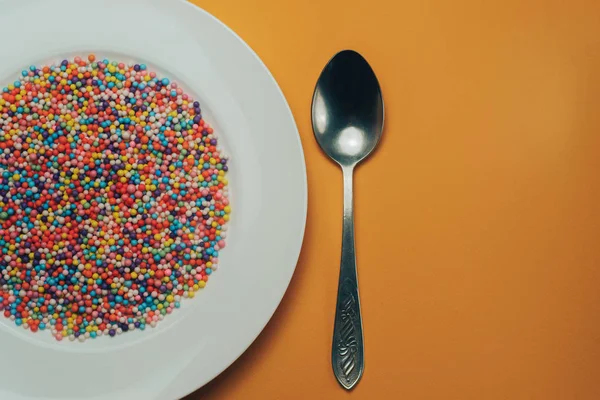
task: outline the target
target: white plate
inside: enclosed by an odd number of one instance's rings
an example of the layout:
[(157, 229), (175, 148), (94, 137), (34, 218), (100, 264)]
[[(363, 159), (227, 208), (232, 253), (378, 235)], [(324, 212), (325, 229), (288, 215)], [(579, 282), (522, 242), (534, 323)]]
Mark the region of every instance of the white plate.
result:
[(229, 224), (228, 246), (220, 254), (221, 265), (205, 288), (152, 330), (136, 331), (113, 338), (103, 337), (83, 343), (56, 342), (48, 332), (31, 333), (0, 316), (0, 399), (175, 399), (190, 393), (214, 378), (242, 354), (262, 330), (279, 304), (293, 274), (301, 246), (306, 218), (307, 199), (306, 174), (302, 148), (292, 114), (275, 80), (257, 56), (235, 33), (209, 14), (184, 1), (162, 0), (95, 1), (69, 0), (7, 0), (0, 2), (0, 34), (2, 38), (0, 65), (0, 83), (3, 87), (16, 79), (23, 68), (69, 57), (91, 53), (119, 60), (141, 62), (179, 82), (201, 102), (205, 118), (219, 134), (220, 142), (231, 158), (229, 178), (232, 198), (232, 219)]

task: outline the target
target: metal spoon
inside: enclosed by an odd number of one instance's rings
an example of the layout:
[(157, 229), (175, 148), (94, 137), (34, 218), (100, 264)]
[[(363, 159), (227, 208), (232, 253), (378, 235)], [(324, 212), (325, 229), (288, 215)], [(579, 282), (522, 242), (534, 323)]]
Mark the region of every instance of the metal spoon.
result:
[(373, 71), (365, 59), (355, 51), (345, 50), (337, 54), (331, 59), (322, 72), (315, 89), (312, 105), (312, 121), (315, 137), (323, 151), (342, 167), (344, 186), (344, 202), (342, 252), (332, 350), (332, 363), (334, 374), (341, 385), (348, 390), (354, 387), (362, 376), (364, 369), (364, 352), (362, 323), (357, 278), (354, 236), (353, 201), (353, 171), (355, 166), (372, 152), (381, 138), (384, 119), (384, 107), (380, 86)]

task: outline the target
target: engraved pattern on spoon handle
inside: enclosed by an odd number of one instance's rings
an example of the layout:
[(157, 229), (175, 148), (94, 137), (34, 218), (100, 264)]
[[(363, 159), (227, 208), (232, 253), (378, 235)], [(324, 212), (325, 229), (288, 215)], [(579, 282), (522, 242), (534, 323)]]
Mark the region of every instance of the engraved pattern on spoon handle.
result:
[(356, 263), (354, 243), (354, 231), (352, 190), (353, 167), (343, 167), (344, 181), (344, 206), (342, 252), (336, 311), (332, 349), (332, 364), (335, 376), (340, 384), (348, 390), (355, 386), (362, 376), (364, 369), (364, 352), (362, 322), (358, 289)]

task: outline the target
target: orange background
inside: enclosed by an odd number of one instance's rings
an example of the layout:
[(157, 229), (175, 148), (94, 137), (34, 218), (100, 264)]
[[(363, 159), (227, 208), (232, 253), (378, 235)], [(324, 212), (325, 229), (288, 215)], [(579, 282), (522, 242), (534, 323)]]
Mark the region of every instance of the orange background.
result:
[[(583, 1), (353, 0), (194, 0), (232, 28), (258, 53), (277, 79), (295, 115), (306, 155), (309, 190), (308, 224), (301, 258), (285, 299), (262, 335), (232, 367), (189, 399), (477, 399), (600, 399), (600, 64), (600, 1)], [(336, 51), (351, 47), (364, 55), (378, 75), (385, 97), (386, 127), (380, 149), (357, 170), (355, 178), (356, 233), (359, 276), (366, 341), (366, 375), (353, 392), (347, 393), (339, 387), (331, 372), (330, 351), (341, 243), (342, 183), (340, 170), (321, 153), (311, 133), (310, 106), (314, 85), (324, 65)]]

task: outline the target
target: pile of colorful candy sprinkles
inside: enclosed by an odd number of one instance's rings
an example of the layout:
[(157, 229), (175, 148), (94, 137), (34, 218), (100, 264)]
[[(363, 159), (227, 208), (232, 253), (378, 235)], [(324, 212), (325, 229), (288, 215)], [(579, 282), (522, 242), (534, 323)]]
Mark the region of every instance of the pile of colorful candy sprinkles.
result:
[(191, 297), (206, 284), (211, 273), (217, 269), (219, 252), (225, 246), (226, 226), (230, 213), (226, 174), (228, 167), (227, 158), (221, 153), (213, 130), (202, 118), (200, 106), (176, 84), (149, 71), (145, 65), (98, 61), (91, 55), (85, 60), (77, 57), (51, 66), (29, 67), (18, 80), (0, 92), (0, 313), (31, 332), (49, 330), (56, 339), (84, 340), (104, 335), (114, 336), (122, 333), (155, 325), (180, 305), (182, 298)]

